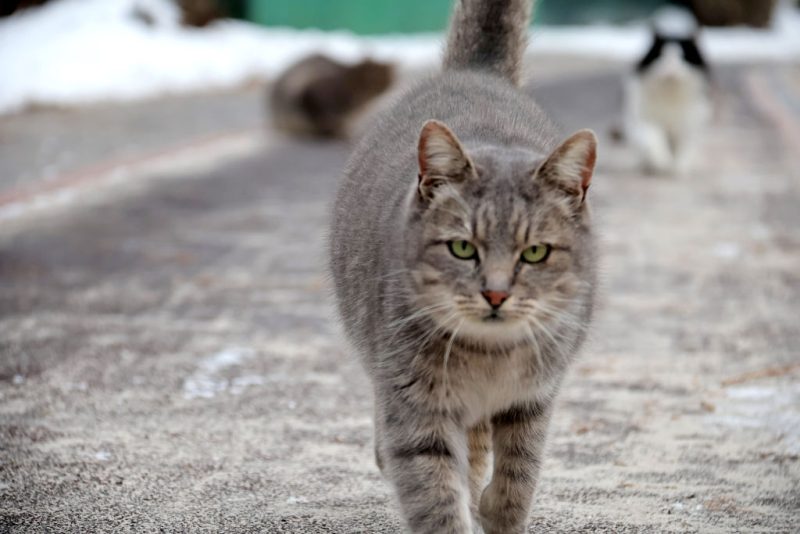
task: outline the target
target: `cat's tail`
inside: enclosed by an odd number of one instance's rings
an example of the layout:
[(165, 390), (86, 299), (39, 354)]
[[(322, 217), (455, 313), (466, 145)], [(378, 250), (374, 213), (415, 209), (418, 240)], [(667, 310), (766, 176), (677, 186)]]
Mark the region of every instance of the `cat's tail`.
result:
[(458, 0), (452, 19), (445, 53), (444, 66), (445, 70), (482, 70), (491, 72), (510, 81), (517, 86), (520, 82), (522, 57), (527, 43), (527, 34), (534, 0)]

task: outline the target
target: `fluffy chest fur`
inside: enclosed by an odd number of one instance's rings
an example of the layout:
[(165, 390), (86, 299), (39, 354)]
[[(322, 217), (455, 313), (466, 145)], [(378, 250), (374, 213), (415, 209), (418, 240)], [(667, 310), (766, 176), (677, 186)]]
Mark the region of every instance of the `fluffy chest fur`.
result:
[(534, 402), (551, 397), (556, 387), (556, 377), (546, 371), (539, 357), (531, 347), (519, 346), (506, 352), (489, 354), (464, 348), (454, 348), (450, 354), (445, 377), (437, 384), (438, 394), (452, 411), (461, 411), (465, 424), (471, 426), (479, 421), (519, 403)]
[(678, 132), (695, 124), (701, 124), (707, 120), (711, 109), (708, 82), (702, 73), (686, 69), (669, 75), (657, 73), (632, 77), (628, 82), (628, 91), (633, 103), (631, 111), (643, 120), (658, 124), (672, 131)]

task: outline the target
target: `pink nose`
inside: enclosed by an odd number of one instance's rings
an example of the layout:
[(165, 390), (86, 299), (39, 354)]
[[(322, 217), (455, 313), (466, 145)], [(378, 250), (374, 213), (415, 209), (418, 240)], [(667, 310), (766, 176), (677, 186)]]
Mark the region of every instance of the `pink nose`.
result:
[(508, 299), (510, 295), (508, 292), (504, 291), (484, 290), (481, 294), (492, 307), (494, 309), (498, 308)]

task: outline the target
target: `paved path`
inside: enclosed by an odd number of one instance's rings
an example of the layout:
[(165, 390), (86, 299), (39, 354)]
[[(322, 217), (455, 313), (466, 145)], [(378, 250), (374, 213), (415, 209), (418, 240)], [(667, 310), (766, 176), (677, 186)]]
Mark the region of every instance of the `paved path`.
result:
[[(19, 209), (0, 222), (0, 532), (396, 532), (399, 526), (394, 504), (372, 461), (369, 386), (348, 355), (334, 322), (323, 269), (326, 212), (347, 148), (340, 144), (308, 144), (272, 139), (263, 150), (168, 176), (137, 175), (139, 186), (95, 196), (85, 191), (61, 205)], [(596, 215), (604, 233), (604, 300), (591, 343), (566, 382), (558, 405), (530, 532), (792, 532), (800, 519), (800, 202), (797, 71), (748, 68), (722, 72), (719, 121), (697, 176), (681, 180), (645, 178), (630, 170), (624, 150), (605, 141), (594, 191)], [(613, 120), (616, 90), (611, 76), (600, 75), (540, 84), (540, 100), (570, 128), (588, 125), (604, 130)]]
[(42, 109), (0, 118), (0, 159), (2, 166), (0, 177), (0, 203), (5, 195), (38, 189), (42, 185), (60, 179), (65, 175), (92, 170), (100, 163), (129, 161), (183, 145), (189, 140), (214, 138), (223, 134), (262, 127), (263, 121), (261, 101), (263, 91), (250, 86), (234, 93), (212, 93), (163, 98), (122, 105), (101, 104), (81, 109)]

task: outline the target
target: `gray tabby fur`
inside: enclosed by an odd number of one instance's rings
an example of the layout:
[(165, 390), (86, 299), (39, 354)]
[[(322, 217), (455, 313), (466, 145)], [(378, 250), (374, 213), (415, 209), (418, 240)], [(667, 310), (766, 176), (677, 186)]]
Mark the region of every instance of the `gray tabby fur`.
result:
[[(395, 489), (405, 522), (413, 533), (523, 533), (538, 477), (552, 404), (565, 370), (584, 339), (593, 309), (596, 259), (586, 192), (594, 163), (595, 137), (585, 130), (559, 145), (557, 131), (535, 103), (515, 87), (531, 5), (527, 0), (467, 0), (456, 10), (443, 72), (416, 85), (377, 117), (350, 157), (336, 200), (330, 239), (330, 262), (341, 319), (374, 384), (376, 460)], [(469, 240), (478, 248), (479, 260), (458, 260), (447, 248), (451, 240)], [(520, 254), (526, 246), (551, 243), (551, 255), (540, 264), (521, 263)], [(494, 313), (481, 291), (504, 290), (512, 295)], [(464, 14), (495, 15), (506, 23), (487, 26)], [(485, 480), (492, 456), (491, 482)]]
[(522, 59), (527, 42), (527, 33), (533, 2), (529, 0), (514, 0), (484, 1), (462, 0), (456, 6), (451, 24), (444, 60), (444, 68), (457, 70), (470, 69), (489, 71), (518, 85), (520, 81)]

